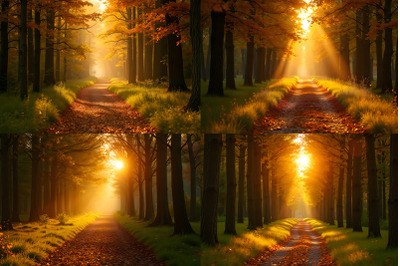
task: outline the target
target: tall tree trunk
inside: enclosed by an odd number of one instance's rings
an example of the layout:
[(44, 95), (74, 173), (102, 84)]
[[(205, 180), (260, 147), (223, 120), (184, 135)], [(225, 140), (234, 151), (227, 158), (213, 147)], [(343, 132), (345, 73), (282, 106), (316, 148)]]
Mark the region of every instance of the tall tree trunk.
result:
[(234, 27), (233, 23), (229, 22), (228, 24), (227, 22), (226, 41), (225, 40), (226, 52), (226, 89), (231, 89), (235, 90), (236, 89), (235, 82), (235, 78), (234, 57), (234, 48), (233, 27)]
[(172, 134), (171, 139), (171, 183), (173, 204), (174, 218), (174, 234), (189, 234), (193, 233), (192, 227), (189, 222), (186, 210), (184, 195), (183, 181), (182, 170), (181, 147), (181, 134)]
[[(31, 85), (33, 83), (34, 69), (35, 69), (34, 60), (34, 42), (33, 29), (32, 27), (28, 27), (27, 31), (28, 37), (27, 41), (28, 65), (28, 81)], [(33, 11), (34, 10), (30, 9), (28, 11), (28, 23), (33, 23)]]
[(246, 67), (244, 79), (244, 85), (247, 86), (253, 86), (253, 80), (252, 82), (253, 75), (254, 55), (254, 37), (252, 36), (250, 36), (249, 40), (247, 43), (247, 54)]
[(353, 147), (354, 147), (352, 139), (349, 138), (348, 144), (347, 165), (346, 186), (346, 228), (352, 228), (353, 226), (352, 211), (352, 182), (353, 162)]
[(151, 148), (152, 139), (150, 135), (148, 134), (144, 134), (144, 143), (145, 147), (144, 151), (145, 155), (144, 176), (145, 180), (144, 179), (145, 185), (145, 215), (144, 220), (149, 220), (153, 219), (154, 215), (153, 197), (152, 192), (152, 177), (153, 179), (151, 164), (152, 164), (151, 151), (152, 146)]
[(11, 206), (12, 202), (11, 193), (11, 183), (9, 163), (10, 159), (10, 153), (11, 139), (10, 135), (6, 134), (0, 134), (1, 140), (1, 178), (2, 198), (2, 202), (1, 225), (0, 229), (4, 231), (5, 230), (12, 230), (13, 228), (11, 221)]
[(55, 78), (56, 82), (60, 82), (61, 80), (61, 29), (61, 16), (58, 16), (58, 20), (57, 25), (58, 29), (57, 30), (57, 40), (56, 53), (56, 57), (55, 74)]
[(55, 17), (55, 12), (52, 10), (48, 9), (47, 12), (47, 23), (46, 40), (45, 61), (45, 69), (44, 82), (44, 86), (51, 86), (55, 84), (54, 73), (54, 39)]
[(151, 39), (148, 34), (145, 34), (145, 43), (144, 66), (144, 76), (145, 80), (148, 79), (152, 79), (153, 77), (152, 71), (153, 67), (152, 62), (153, 64), (153, 44)]
[[(154, 43), (154, 54), (153, 75), (153, 80), (156, 81), (158, 80), (159, 82), (168, 75), (167, 64), (166, 60), (167, 58), (167, 41), (166, 37), (163, 37), (162, 39), (157, 42)], [(160, 8), (162, 5), (162, 0), (157, 0), (156, 3), (156, 8)], [(156, 24), (156, 29), (162, 26), (163, 25)]]
[(30, 222), (34, 222), (39, 221), (40, 197), (39, 192), (40, 194), (40, 175), (39, 171), (40, 155), (40, 137), (37, 135), (33, 134), (32, 137), (32, 169), (31, 192), (31, 203), (30, 216), (29, 220)]
[(27, 98), (28, 94), (27, 59), (27, 0), (21, 0), (20, 19), (19, 42), (19, 64), (18, 68), (19, 74), (20, 98), (23, 100)]
[[(392, 72), (391, 67), (393, 51), (392, 30), (392, 28), (386, 26), (385, 31), (385, 46), (383, 58), (382, 63), (382, 92), (391, 93), (392, 91)], [(392, 4), (392, 0), (385, 0), (384, 13), (384, 21), (385, 23), (389, 23), (391, 21), (392, 11), (391, 12)]]
[[(138, 64), (137, 74), (138, 76), (138, 81), (143, 81), (144, 79), (143, 57), (144, 53), (143, 44), (143, 33), (141, 32), (142, 33), (138, 33), (138, 58), (137, 56)], [(137, 12), (137, 14), (136, 18), (139, 19), (141, 18), (142, 11), (138, 8), (136, 8)]]
[(334, 181), (333, 174), (333, 164), (332, 161), (329, 167), (328, 178), (328, 184), (327, 189), (328, 195), (327, 200), (328, 198), (328, 217), (327, 215), (328, 221), (327, 221), (330, 225), (334, 225), (334, 186), (333, 179)]
[(338, 227), (343, 227), (343, 188), (344, 174), (344, 170), (343, 166), (340, 167), (338, 183), (337, 199), (336, 212)]
[(190, 197), (190, 221), (198, 221), (196, 206), (196, 202), (197, 198), (196, 191), (197, 186), (196, 181), (196, 164), (195, 157), (193, 149), (192, 135), (191, 134), (187, 134), (187, 141), (189, 158), (190, 168), (190, 192), (191, 190)]
[(277, 205), (278, 199), (278, 187), (276, 175), (276, 169), (274, 168), (272, 168), (271, 183), (271, 220), (274, 221), (278, 220), (278, 214), (279, 210)]
[[(376, 60), (377, 60), (376, 64), (377, 74), (376, 84), (376, 88), (380, 90), (382, 89), (382, 74), (383, 76), (382, 67), (382, 56), (383, 52), (382, 48), (383, 32), (382, 30), (378, 30), (377, 35), (375, 40), (376, 46)], [(376, 11), (376, 19), (378, 24), (377, 27), (381, 26), (382, 20), (382, 16), (380, 12), (380, 10), (377, 6)], [(381, 6), (381, 0), (379, 2), (379, 6)]]
[(190, 6), (191, 10), (190, 15), (190, 30), (192, 50), (192, 61), (193, 65), (192, 72), (192, 87), (191, 96), (187, 105), (185, 109), (193, 111), (199, 111), (199, 107), (201, 103), (201, 83), (202, 51), (202, 42), (201, 19), (201, 9), (200, 0), (192, 0)]
[(13, 202), (12, 215), (12, 221), (15, 222), (20, 222), (20, 218), (19, 216), (20, 212), (19, 205), (19, 188), (18, 190), (19, 182), (18, 167), (19, 145), (19, 137), (20, 136), (16, 135), (13, 137), (12, 148), (12, 165), (13, 187), (13, 191), (12, 195), (13, 197), (12, 204)]
[(203, 169), (204, 177), (204, 188), (202, 201), (201, 220), (201, 229), (200, 233), (202, 241), (207, 244), (213, 246), (218, 243), (217, 230), (218, 197), (219, 191), (219, 186), (220, 164), (222, 148), (222, 136), (219, 134), (205, 134), (204, 147), (204, 171)]
[[(127, 65), (128, 79), (128, 83), (132, 84), (136, 82), (136, 79), (135, 74), (133, 71), (133, 66), (134, 68), (133, 61), (133, 41), (132, 34), (129, 34), (127, 38)], [(127, 22), (127, 28), (129, 32), (132, 28), (132, 10), (130, 7), (126, 8), (128, 21)]]
[(225, 230), (224, 234), (231, 234), (236, 235), (235, 221), (236, 189), (237, 184), (236, 183), (236, 176), (235, 169), (236, 171), (235, 162), (235, 136), (231, 134), (226, 134), (226, 173), (227, 181), (226, 204), (226, 209)]
[(7, 92), (7, 86), (8, 80), (7, 76), (8, 68), (8, 54), (9, 50), (8, 29), (8, 19), (9, 5), (9, 1), (7, 0), (3, 0), (1, 3), (1, 13), (5, 15), (0, 24), (1, 30), (0, 28), (1, 34), (0, 65), (0, 92)]
[(38, 4), (35, 9), (35, 28), (34, 32), (35, 36), (35, 43), (34, 54), (35, 52), (34, 61), (34, 67), (33, 88), (33, 92), (40, 92), (40, 69), (41, 63), (40, 65), (41, 53), (41, 35), (39, 27), (40, 27), (41, 20), (40, 11), (41, 8)]
[(351, 78), (350, 67), (350, 49), (349, 47), (350, 43), (350, 39), (348, 34), (346, 33), (340, 36), (340, 55), (342, 60), (343, 60), (341, 72), (341, 79), (344, 80), (348, 80)]
[(269, 179), (269, 171), (268, 167), (266, 163), (264, 163), (262, 167), (263, 187), (263, 204), (264, 220), (264, 224), (268, 224), (271, 222), (270, 207), (270, 198)]
[(243, 223), (244, 221), (243, 217), (244, 215), (244, 201), (245, 203), (244, 196), (245, 175), (245, 161), (246, 149), (245, 145), (241, 144), (240, 146), (239, 161), (238, 183), (238, 213), (237, 222), (239, 223)]
[(157, 211), (155, 219), (151, 225), (155, 226), (164, 225), (171, 225), (173, 224), (168, 205), (167, 180), (167, 135), (163, 133), (157, 133), (156, 138), (156, 146), (157, 150), (156, 153), (156, 159), (157, 167), (156, 165), (157, 188)]
[(48, 212), (49, 217), (54, 218), (56, 217), (57, 209), (56, 203), (57, 197), (56, 190), (58, 182), (58, 176), (57, 178), (58, 172), (58, 166), (59, 168), (58, 161), (58, 157), (54, 156), (51, 162), (51, 166), (50, 179), (51, 183), (50, 190), (50, 197), (49, 210), (49, 214)]
[(271, 48), (267, 48), (266, 52), (266, 56), (265, 71), (265, 76), (266, 80), (270, 80), (272, 76), (271, 70), (272, 50)]
[(255, 83), (260, 83), (264, 80), (265, 66), (265, 48), (263, 47), (259, 47), (256, 49), (257, 57), (257, 62), (255, 71), (257, 74), (256, 73)]
[(210, 74), (210, 78), (208, 90), (207, 94), (211, 95), (224, 96), (223, 87), (223, 52), (224, 36), (225, 16), (225, 12), (220, 12), (212, 11), (211, 14), (212, 25), (211, 36), (211, 51)]
[(390, 179), (389, 198), (388, 202), (389, 218), (389, 236), (387, 248), (398, 248), (398, 134), (391, 134), (390, 139)]
[(354, 140), (354, 155), (353, 159), (354, 167), (353, 165), (352, 193), (353, 227), (353, 231), (363, 232), (362, 231), (361, 219), (362, 215), (362, 209), (361, 204), (362, 200), (361, 177), (361, 164), (362, 148), (362, 144), (360, 136), (356, 136)]
[[(181, 91), (188, 91), (184, 78), (183, 69), (183, 61), (182, 52), (181, 37), (175, 33), (173, 34), (168, 34), (167, 38), (168, 56), (168, 77), (169, 81), (168, 92)], [(166, 25), (167, 27), (172, 24), (179, 24), (179, 19), (167, 13), (166, 18)], [(176, 2), (176, 0), (163, 0), (163, 3)]]
[(371, 134), (365, 134), (366, 152), (367, 163), (368, 177), (368, 220), (369, 222), (368, 237), (381, 237), (380, 231), (379, 220), (379, 203), (378, 192), (377, 171), (375, 155), (375, 137)]

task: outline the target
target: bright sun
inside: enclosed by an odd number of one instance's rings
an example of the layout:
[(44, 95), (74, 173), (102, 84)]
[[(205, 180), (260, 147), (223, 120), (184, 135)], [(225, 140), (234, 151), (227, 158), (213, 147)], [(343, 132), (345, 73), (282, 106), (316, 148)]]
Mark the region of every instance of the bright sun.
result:
[(309, 163), (309, 156), (304, 154), (301, 154), (297, 160), (298, 165), (305, 167), (307, 167)]
[(118, 170), (123, 168), (124, 167), (124, 163), (121, 161), (117, 160), (113, 160), (112, 162), (111, 160), (111, 165)]

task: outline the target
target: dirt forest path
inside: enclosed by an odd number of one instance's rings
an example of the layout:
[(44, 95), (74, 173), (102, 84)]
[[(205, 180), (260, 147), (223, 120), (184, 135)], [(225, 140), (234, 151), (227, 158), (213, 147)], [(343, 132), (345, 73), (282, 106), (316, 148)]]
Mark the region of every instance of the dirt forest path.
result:
[(59, 133), (63, 134), (70, 133), (114, 133), (118, 132), (129, 133), (151, 133), (157, 131), (149, 125), (145, 118), (118, 96), (107, 89), (110, 83), (108, 80), (100, 79), (97, 83), (93, 85), (80, 90), (75, 101), (62, 113), (61, 118), (44, 131), (47, 133)]
[(317, 85), (315, 81), (311, 79), (300, 79), (297, 84), (278, 104), (278, 105), (265, 114), (265, 116), (255, 122), (252, 129), (252, 133), (344, 133), (363, 133), (365, 130), (345, 109), (334, 96), (333, 96), (325, 89)]
[(38, 265), (166, 265), (157, 259), (152, 251), (147, 248), (143, 243), (139, 241), (120, 225), (112, 215), (102, 215), (80, 232), (71, 240), (65, 242), (63, 245), (52, 252), (49, 257), (41, 261)]
[(263, 252), (256, 257), (250, 260), (245, 264), (250, 265), (322, 265), (335, 265), (327, 247), (326, 242), (320, 235), (313, 231), (311, 225), (303, 220), (301, 220), (292, 228), (290, 237), (282, 243), (272, 247), (272, 248)]

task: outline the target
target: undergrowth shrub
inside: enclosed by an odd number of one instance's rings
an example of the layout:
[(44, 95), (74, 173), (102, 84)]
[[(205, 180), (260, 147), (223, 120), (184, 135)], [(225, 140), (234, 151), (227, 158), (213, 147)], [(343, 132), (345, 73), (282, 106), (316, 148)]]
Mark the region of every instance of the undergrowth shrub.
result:
[(42, 214), (44, 215), (40, 215), (39, 218), (40, 224), (45, 225), (47, 225), (49, 223), (50, 219), (50, 217), (46, 214)]
[(12, 244), (8, 242), (8, 235), (5, 234), (0, 232), (0, 259), (5, 257), (8, 256), (14, 256), (14, 255), (11, 250), (12, 248)]
[(68, 215), (64, 213), (61, 213), (57, 215), (56, 220), (58, 220), (60, 225), (65, 225), (67, 224), (69, 220), (69, 216)]

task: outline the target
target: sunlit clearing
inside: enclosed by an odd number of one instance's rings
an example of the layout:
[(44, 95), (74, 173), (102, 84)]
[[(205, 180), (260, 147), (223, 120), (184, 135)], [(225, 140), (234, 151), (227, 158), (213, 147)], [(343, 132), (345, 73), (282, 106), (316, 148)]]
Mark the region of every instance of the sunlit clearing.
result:
[(105, 184), (101, 185), (94, 200), (92, 208), (95, 211), (100, 212), (106, 214), (111, 214), (120, 209), (120, 201), (119, 197), (115, 192), (115, 190), (113, 186), (112, 180), (110, 180)]
[(297, 161), (296, 161), (299, 166), (300, 169), (300, 167), (305, 169), (306, 168), (309, 166), (309, 162), (310, 160), (308, 155), (302, 154), (298, 157)]
[(122, 169), (124, 167), (124, 163), (121, 161), (117, 160), (113, 160), (110, 162), (113, 167), (118, 170)]
[(102, 13), (106, 10), (108, 5), (108, 1), (106, 0), (90, 0), (90, 1), (93, 5), (97, 6), (100, 12), (101, 13)]

